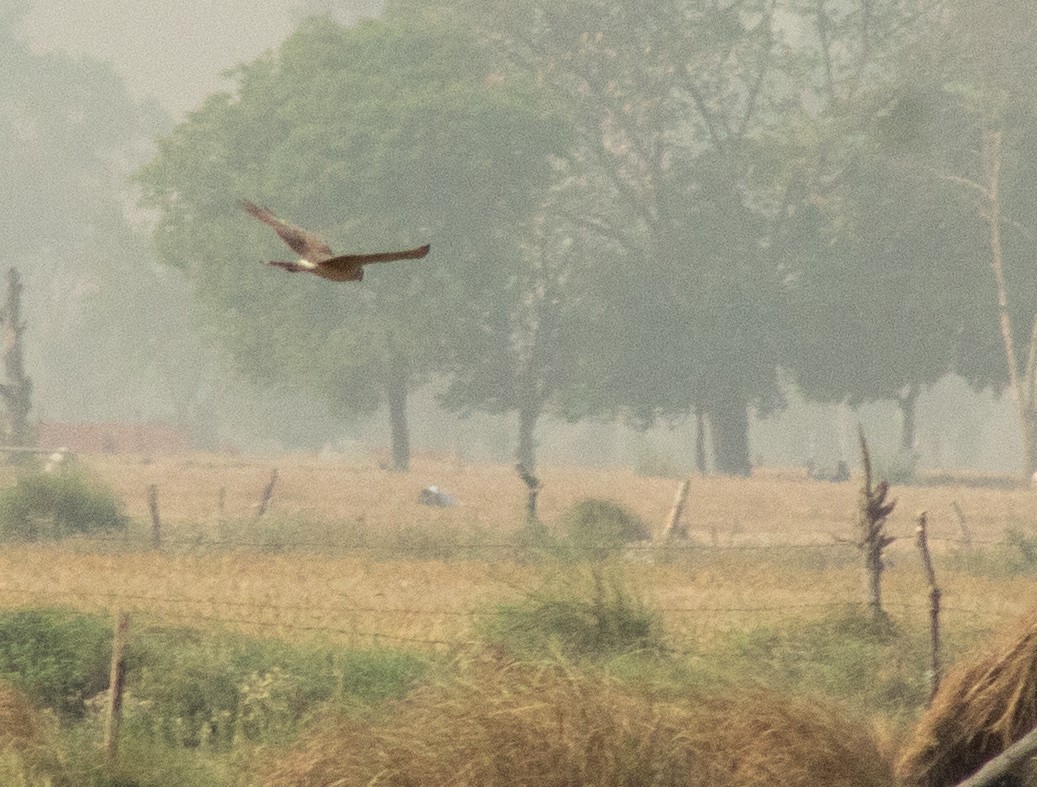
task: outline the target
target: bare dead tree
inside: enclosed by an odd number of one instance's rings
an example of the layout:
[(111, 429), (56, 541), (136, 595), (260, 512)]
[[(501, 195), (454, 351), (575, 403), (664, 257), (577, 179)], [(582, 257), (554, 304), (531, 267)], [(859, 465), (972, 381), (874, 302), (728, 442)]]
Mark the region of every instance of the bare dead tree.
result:
[(857, 525), (858, 537), (856, 544), (863, 558), (865, 602), (873, 620), (885, 622), (886, 618), (881, 601), (881, 575), (884, 569), (883, 551), (896, 539), (885, 532), (886, 519), (895, 507), (895, 500), (887, 502), (888, 484), (884, 479), (873, 488), (870, 457), (863, 429), (858, 428), (864, 476), (859, 496)]
[(31, 409), (32, 382), (24, 371), (23, 338), (26, 326), (21, 317), (21, 295), (23, 287), (17, 268), (11, 267), (7, 273), (7, 285), (4, 306), (0, 314), (0, 325), (2, 329), (2, 359), (6, 381), (0, 384), (0, 395), (6, 407), (6, 442), (20, 447), (33, 444), (29, 421), (29, 413)]

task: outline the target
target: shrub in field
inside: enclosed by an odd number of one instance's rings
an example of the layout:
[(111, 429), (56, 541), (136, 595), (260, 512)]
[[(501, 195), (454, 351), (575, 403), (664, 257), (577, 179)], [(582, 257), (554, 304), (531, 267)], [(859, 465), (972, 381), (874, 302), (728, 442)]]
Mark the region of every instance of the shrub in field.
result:
[(549, 787), (584, 784), (672, 787), (887, 787), (892, 783), (891, 763), (866, 725), (844, 718), (823, 705), (757, 689), (728, 688), (723, 694), (692, 691), (660, 701), (650, 687), (631, 687), (592, 671), (578, 670), (569, 665), (501, 664), (497, 661), (468, 667), (454, 682), (417, 689), (371, 724), (332, 717), (323, 719), (312, 735), (293, 751), (267, 757), (256, 767), (251, 783), (278, 787), (292, 785), (353, 784), (534, 785)]
[(81, 716), (84, 711), (84, 700), (107, 686), (111, 646), (111, 626), (101, 618), (55, 609), (7, 611), (0, 613), (0, 677), (25, 693), (33, 703), (51, 708), (67, 718)]
[(22, 476), (13, 487), (0, 494), (0, 537), (9, 540), (35, 541), (42, 539), (58, 539), (75, 534), (125, 530), (128, 521), (121, 511), (121, 503), (109, 488), (76, 472), (48, 474), (43, 472)]
[(591, 572), (589, 588), (572, 587), (552, 593), (547, 592), (531, 596), (522, 604), (500, 606), (486, 625), (484, 636), (488, 641), (513, 653), (536, 656), (559, 652), (571, 657), (602, 657), (637, 651), (662, 652), (664, 648), (661, 623), (656, 616), (626, 590), (617, 576), (606, 577), (599, 569)]
[(561, 527), (571, 545), (579, 551), (605, 558), (623, 545), (650, 538), (650, 532), (644, 522), (621, 506), (610, 501), (597, 499), (586, 499), (574, 504), (562, 514), (560, 521)]

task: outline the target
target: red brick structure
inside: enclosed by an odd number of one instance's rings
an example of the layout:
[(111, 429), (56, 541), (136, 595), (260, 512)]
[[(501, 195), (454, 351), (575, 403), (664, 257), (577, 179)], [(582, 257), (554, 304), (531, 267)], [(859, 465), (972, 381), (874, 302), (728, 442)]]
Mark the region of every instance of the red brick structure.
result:
[(75, 453), (115, 454), (134, 453), (156, 456), (183, 453), (191, 450), (190, 440), (187, 435), (173, 426), (155, 423), (133, 423), (113, 422), (91, 423), (55, 422), (39, 422), (36, 427), (38, 448), (45, 449), (66, 448)]

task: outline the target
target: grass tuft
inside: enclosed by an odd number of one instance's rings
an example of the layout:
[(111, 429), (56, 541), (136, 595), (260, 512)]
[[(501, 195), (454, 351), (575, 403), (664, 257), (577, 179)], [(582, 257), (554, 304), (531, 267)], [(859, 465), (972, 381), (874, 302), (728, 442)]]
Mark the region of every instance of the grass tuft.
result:
[(889, 787), (892, 767), (869, 728), (813, 702), (789, 699), (757, 688), (717, 693), (687, 692), (683, 696), (660, 698), (594, 671), (576, 670), (564, 665), (503, 664), (490, 660), (469, 667), (454, 681), (417, 690), (375, 722), (362, 725), (340, 717), (329, 717), (297, 748), (265, 760), (256, 768), (250, 783), (278, 787), (333, 784), (539, 785), (609, 784), (707, 787), (752, 787), (779, 784), (795, 787)]

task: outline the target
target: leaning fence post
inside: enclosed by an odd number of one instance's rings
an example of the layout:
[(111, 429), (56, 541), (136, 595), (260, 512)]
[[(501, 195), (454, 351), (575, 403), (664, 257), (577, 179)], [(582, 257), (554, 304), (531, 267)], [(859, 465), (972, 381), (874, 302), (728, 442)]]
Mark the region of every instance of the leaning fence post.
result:
[(951, 504), (952, 509), (958, 521), (960, 531), (961, 535), (960, 540), (966, 548), (971, 547), (972, 541), (971, 533), (967, 525), (963, 511), (957, 501), (953, 500)]
[(125, 648), (130, 619), (126, 612), (118, 612), (113, 642), (110, 674), (108, 704), (104, 736), (104, 747), (106, 760), (109, 766), (114, 764), (118, 751), (118, 743), (125, 676)]
[(941, 596), (941, 592), (937, 584), (928, 544), (927, 531), (927, 511), (921, 511), (917, 518), (918, 523), (916, 529), (918, 548), (921, 554), (924, 569), (930, 589), (930, 628), (931, 650), (930, 683), (931, 681), (930, 702), (938, 690), (941, 677), (940, 636), (939, 621)]
[(162, 541), (161, 534), (161, 524), (158, 505), (157, 490), (157, 485), (151, 484), (148, 488), (148, 503), (152, 525), (152, 545), (155, 550), (160, 550)]
[(685, 479), (679, 484), (674, 502), (667, 520), (663, 533), (665, 539), (677, 537), (683, 538), (687, 536), (687, 527), (680, 524), (690, 487), (690, 479)]
[(264, 515), (272, 498), (273, 493), (278, 477), (278, 473), (277, 468), (273, 468), (271, 474), (269, 481), (263, 491), (261, 500), (256, 511), (255, 517), (256, 521)]

